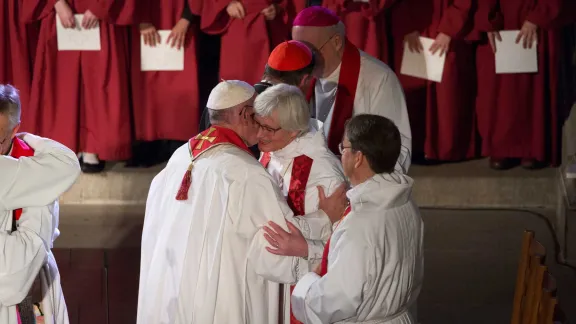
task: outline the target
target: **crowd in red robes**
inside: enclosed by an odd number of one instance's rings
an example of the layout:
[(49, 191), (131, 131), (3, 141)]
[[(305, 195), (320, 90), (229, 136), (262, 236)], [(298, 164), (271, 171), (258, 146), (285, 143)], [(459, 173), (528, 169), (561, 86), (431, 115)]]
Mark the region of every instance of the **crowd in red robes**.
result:
[[(23, 129), (58, 140), (78, 152), (94, 153), (102, 160), (127, 160), (133, 153), (133, 141), (186, 140), (198, 132), (199, 117), (208, 92), (220, 79), (239, 79), (254, 83), (259, 82), (270, 51), (279, 43), (289, 39), (292, 21), (298, 12), (312, 3), (306, 0), (22, 0), (16, 1), (0, 0), (0, 33), (7, 36), (0, 40), (0, 83), (11, 83), (20, 89), (23, 105)], [(376, 0), (363, 1), (323, 0), (321, 4), (339, 14), (347, 29), (348, 39), (358, 47), (388, 64), (397, 72), (405, 92), (413, 135), (413, 156), (420, 160), (459, 161), (484, 156), (490, 157), (493, 167), (503, 169), (522, 163), (527, 168), (560, 163), (560, 132), (566, 112), (574, 101), (573, 66), (568, 53), (574, 53), (573, 29), (576, 13), (575, 0)], [(539, 72), (522, 74), (495, 74), (494, 55), (488, 36), (499, 30), (520, 30), (537, 35)], [(438, 49), (447, 51), (442, 82), (438, 83), (398, 74), (405, 41), (420, 35), (433, 38)], [(152, 38), (157, 30), (170, 30), (185, 51), (184, 71), (140, 72), (140, 36), (145, 34)], [(64, 21), (73, 14), (89, 12), (100, 21), (102, 50), (98, 51), (57, 51), (56, 16)]]

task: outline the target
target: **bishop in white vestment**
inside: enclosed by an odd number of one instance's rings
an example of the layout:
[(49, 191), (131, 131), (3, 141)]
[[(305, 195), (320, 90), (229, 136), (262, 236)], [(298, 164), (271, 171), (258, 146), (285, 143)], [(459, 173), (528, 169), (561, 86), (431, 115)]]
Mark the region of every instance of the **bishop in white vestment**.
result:
[[(312, 226), (318, 226), (317, 231), (321, 236), (309, 237), (307, 257), (312, 270), (318, 266), (322, 258), (325, 243), (332, 233), (332, 223), (329, 219), (319, 208), (319, 196), (317, 186), (322, 187), (330, 195), (346, 182), (340, 161), (327, 147), (324, 135), (321, 129), (321, 123), (315, 120), (310, 120), (308, 106), (304, 96), (297, 87), (284, 84), (278, 84), (267, 89), (256, 98), (255, 105), (255, 120), (261, 126), (258, 133), (259, 141), (259, 149), (263, 152), (260, 161), (276, 181), (293, 212), (297, 216), (306, 217)], [(290, 323), (290, 287), (285, 286), (282, 301), (285, 308), (284, 323)], [(341, 214), (335, 215), (338, 219)]]
[(285, 201), (274, 180), (251, 154), (247, 146), (257, 144), (258, 127), (253, 118), (254, 88), (243, 81), (223, 81), (213, 89), (207, 104), (212, 126), (194, 138), (175, 152), (165, 168), (153, 179), (147, 202), (143, 234), (137, 324), (269, 324), (278, 322), (279, 304), (269, 300), (279, 300), (279, 283), (293, 283), (310, 268), (305, 258), (276, 256), (265, 250), (268, 244), (262, 233), (262, 226), (272, 220), (287, 230), (286, 220), (294, 223), (307, 236), (320, 236), (303, 218), (296, 218)]
[(391, 119), (399, 129), (402, 137), (402, 147), (396, 168), (403, 173), (407, 173), (411, 163), (411, 129), (403, 89), (396, 75), (386, 64), (358, 49), (346, 38), (345, 26), (335, 14), (328, 9), (318, 6), (314, 6), (302, 10), (294, 20), (292, 34), (294, 40), (302, 41), (313, 46), (322, 57), (322, 64), (315, 70), (315, 74), (318, 78), (308, 94), (308, 98), (313, 108), (314, 118), (318, 119), (324, 123), (324, 129), (330, 149), (337, 155), (337, 145), (341, 141), (346, 121), (354, 115), (365, 113), (380, 115)]

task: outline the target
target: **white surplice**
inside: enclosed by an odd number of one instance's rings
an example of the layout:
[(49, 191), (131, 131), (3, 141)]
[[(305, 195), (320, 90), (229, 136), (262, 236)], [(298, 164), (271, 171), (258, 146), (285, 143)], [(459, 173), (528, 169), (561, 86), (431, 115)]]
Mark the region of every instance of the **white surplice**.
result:
[[(58, 234), (58, 204), (56, 199), (72, 185), (80, 173), (80, 168), (76, 155), (66, 147), (54, 141), (28, 134), (23, 140), (35, 150), (35, 156), (16, 159), (6, 156), (0, 156), (0, 193), (0, 245), (2, 253), (0, 255), (0, 324), (17, 324), (16, 305), (26, 297), (36, 277), (40, 275), (43, 296), (42, 305), (46, 324), (68, 324), (68, 317), (65, 303), (62, 293), (57, 265), (50, 250)], [(12, 210), (24, 207), (16, 232), (12, 232)]]
[(376, 175), (347, 192), (351, 205), (351, 212), (337, 226), (330, 240), (328, 259), (328, 273), (322, 277), (313, 272), (306, 274), (297, 284), (292, 296), (292, 305), (295, 317), (306, 324), (343, 323), (368, 323), (407, 324), (416, 323), (414, 311), (423, 280), (423, 231), (424, 227), (418, 208), (412, 200), (411, 195), (413, 180), (409, 177), (397, 172), (392, 174)]
[[(361, 64), (354, 103), (353, 114), (372, 114), (384, 116), (393, 121), (400, 130), (402, 146), (396, 169), (406, 174), (410, 168), (412, 144), (410, 123), (403, 89), (396, 75), (386, 64), (364, 52), (360, 51), (360, 58)], [(314, 108), (317, 113), (316, 118), (324, 122), (324, 131), (327, 137), (329, 131), (334, 110), (336, 92), (341, 68), (341, 64), (332, 74), (325, 78), (318, 79), (315, 86), (315, 97)], [(328, 112), (326, 116), (321, 112)]]
[(294, 222), (307, 237), (318, 236), (302, 217), (294, 217), (273, 179), (251, 154), (231, 145), (219, 145), (203, 153), (194, 162), (188, 201), (179, 201), (175, 198), (190, 162), (188, 147), (184, 145), (175, 152), (164, 169), (154, 178), (148, 195), (142, 239), (141, 265), (137, 324), (269, 324), (278, 322), (279, 302), (270, 303), (271, 300), (279, 300), (280, 283), (295, 283), (301, 275), (309, 271), (308, 262), (302, 258), (276, 256), (265, 249), (268, 245), (263, 235), (262, 227), (272, 220), (287, 230), (286, 220)]
[[(324, 246), (332, 232), (332, 223), (324, 213), (318, 214), (319, 199), (317, 186), (323, 186), (326, 195), (331, 195), (337, 187), (346, 181), (340, 160), (328, 149), (324, 135), (321, 129), (323, 123), (311, 119), (309, 132), (297, 138), (282, 149), (270, 154), (271, 159), (268, 165), (267, 170), (277, 182), (285, 197), (287, 197), (292, 174), (293, 162), (296, 157), (304, 155), (312, 159), (313, 161), (305, 192), (305, 217), (325, 220), (321, 222), (310, 222), (310, 226), (320, 226), (313, 232), (318, 232), (321, 236), (309, 237), (309, 245), (308, 258), (310, 265), (310, 269), (315, 269), (321, 262)], [(289, 323), (290, 313), (290, 291), (288, 285), (284, 289), (285, 312), (284, 323)]]
[(29, 134), (22, 139), (35, 150), (35, 155), (31, 157), (24, 157), (17, 159), (7, 156), (0, 155), (0, 214), (20, 208), (27, 207), (41, 207), (50, 204), (73, 185), (81, 172), (79, 163), (76, 154), (65, 146), (54, 141)]

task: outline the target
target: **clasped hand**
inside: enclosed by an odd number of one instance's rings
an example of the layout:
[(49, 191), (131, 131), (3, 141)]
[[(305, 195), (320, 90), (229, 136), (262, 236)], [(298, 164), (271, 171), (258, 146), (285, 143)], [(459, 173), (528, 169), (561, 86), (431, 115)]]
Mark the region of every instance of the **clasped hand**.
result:
[[(308, 243), (298, 228), (289, 221), (287, 221), (288, 231), (284, 230), (281, 226), (271, 221), (263, 229), (265, 238), (272, 247), (266, 247), (267, 251), (273, 254), (285, 256), (308, 257)], [(341, 184), (332, 195), (326, 197), (322, 187), (318, 185), (319, 203), (319, 209), (323, 210), (328, 216), (333, 224), (341, 219), (348, 204), (345, 193), (346, 191), (346, 184)]]

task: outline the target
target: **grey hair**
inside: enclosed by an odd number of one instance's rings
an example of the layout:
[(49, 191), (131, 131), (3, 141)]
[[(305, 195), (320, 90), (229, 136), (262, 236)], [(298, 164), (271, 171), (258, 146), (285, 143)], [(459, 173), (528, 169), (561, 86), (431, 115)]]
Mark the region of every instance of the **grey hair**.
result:
[(268, 88), (263, 92), (257, 96), (254, 105), (255, 113), (260, 116), (269, 117), (275, 112), (277, 112), (278, 120), (281, 128), (290, 131), (297, 131), (304, 133), (308, 131), (309, 127), (310, 113), (308, 104), (304, 96), (298, 87), (281, 83)]
[(217, 110), (206, 108), (208, 110), (209, 120), (211, 124), (216, 125), (230, 122), (230, 110), (232, 109)]
[(340, 20), (337, 24), (330, 27), (331, 30), (331, 34), (338, 34), (341, 38), (345, 39), (346, 35), (346, 29), (344, 23), (341, 21)]
[(0, 84), (0, 114), (7, 116), (9, 121), (10, 128), (13, 128), (20, 124), (21, 116), (21, 103), (18, 91), (16, 88), (11, 85), (6, 85)]

